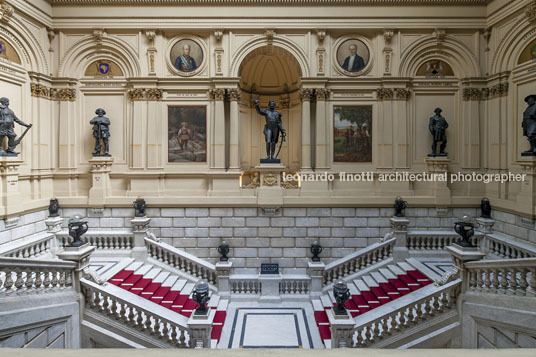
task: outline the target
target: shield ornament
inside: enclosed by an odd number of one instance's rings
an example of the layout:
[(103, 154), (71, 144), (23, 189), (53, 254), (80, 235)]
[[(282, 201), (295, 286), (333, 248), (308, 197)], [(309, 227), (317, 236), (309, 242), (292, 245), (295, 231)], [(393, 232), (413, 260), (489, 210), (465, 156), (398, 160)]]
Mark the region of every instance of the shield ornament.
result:
[(110, 63), (98, 61), (96, 65), (97, 65), (97, 68), (100, 74), (105, 75), (107, 75), (110, 71)]

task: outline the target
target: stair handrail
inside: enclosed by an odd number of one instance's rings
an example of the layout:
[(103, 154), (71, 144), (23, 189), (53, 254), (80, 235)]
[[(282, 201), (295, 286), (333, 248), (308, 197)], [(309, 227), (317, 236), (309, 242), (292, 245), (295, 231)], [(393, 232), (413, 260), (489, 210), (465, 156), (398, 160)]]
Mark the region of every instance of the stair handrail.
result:
[(526, 259), (512, 259), (490, 260), (484, 260), (469, 262), (465, 263), (465, 268), (463, 272), (463, 279), (467, 281), (467, 289), (471, 291), (475, 291), (487, 293), (505, 293), (511, 295), (517, 295), (524, 296), (528, 295), (532, 296), (536, 295), (536, 258), (530, 258)]
[(184, 271), (188, 274), (201, 279), (205, 279), (212, 284), (216, 284), (217, 275), (216, 272), (216, 266), (193, 255), (163, 242), (158, 242), (152, 239), (146, 237), (144, 238), (148, 256), (153, 258), (180, 270)]
[(485, 250), (489, 253), (491, 253), (505, 259), (532, 258), (536, 258), (536, 246), (527, 242), (521, 242), (503, 234), (497, 233), (488, 233), (486, 236), (486, 243)]
[[(437, 230), (430, 231), (420, 230), (408, 230), (407, 236), (406, 247), (410, 250), (441, 250), (455, 242), (461, 241), (462, 237), (452, 230), (441, 231)], [(471, 239), (472, 243), (478, 246), (484, 234), (480, 232), (475, 232), (475, 234)]]
[(396, 238), (392, 238), (385, 241), (375, 243), (330, 263), (326, 265), (323, 274), (324, 284), (330, 283), (351, 273), (356, 272), (366, 267), (391, 256), (396, 242)]
[(55, 248), (54, 243), (54, 234), (45, 232), (41, 232), (31, 236), (16, 240), (13, 244), (9, 244), (0, 248), (0, 256), (4, 257), (23, 258), (35, 258), (48, 252), (53, 253)]
[(188, 328), (188, 318), (184, 316), (129, 292), (112, 284), (100, 285), (84, 278), (80, 280), (82, 292), (85, 298), (85, 308), (100, 314), (104, 314), (111, 318), (139, 331), (153, 336), (158, 339), (160, 339), (170, 345), (182, 348), (192, 347), (188, 345), (192, 331)]
[(0, 257), (0, 288), (3, 294), (20, 294), (31, 291), (46, 291), (60, 289), (68, 289), (72, 288), (74, 279), (74, 271), (77, 265), (75, 262), (71, 262), (55, 260), (44, 260), (17, 258)]
[(353, 347), (368, 347), (377, 342), (391, 336), (394, 332), (414, 326), (420, 321), (435, 315), (452, 309), (456, 309), (456, 301), (461, 288), (462, 280), (458, 278), (441, 286), (431, 284), (419, 289), (419, 293), (422, 297), (416, 300), (414, 295), (410, 294), (403, 296), (384, 305), (386, 309), (377, 308), (355, 318), (355, 325), (353, 331), (353, 338), (354, 342)]
[[(129, 250), (133, 248), (134, 238), (132, 231), (126, 230), (116, 230), (118, 231), (110, 230), (102, 231), (94, 230), (90, 230), (81, 237), (82, 241), (90, 244), (100, 250), (102, 249), (107, 250)], [(73, 238), (69, 236), (67, 229), (56, 233), (57, 243), (60, 248), (64, 247), (71, 243)]]

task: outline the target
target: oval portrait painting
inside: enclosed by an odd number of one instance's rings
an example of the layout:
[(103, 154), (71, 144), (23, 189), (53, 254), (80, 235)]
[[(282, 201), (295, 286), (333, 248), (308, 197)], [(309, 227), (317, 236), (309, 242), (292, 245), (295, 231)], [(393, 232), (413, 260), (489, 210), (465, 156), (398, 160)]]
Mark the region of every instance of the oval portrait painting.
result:
[(203, 61), (203, 51), (201, 47), (196, 41), (189, 39), (181, 39), (175, 43), (171, 49), (170, 56), (171, 62), (178, 71), (183, 72), (193, 72), (197, 70), (201, 65)]
[(341, 43), (337, 49), (336, 58), (339, 65), (344, 71), (357, 73), (363, 70), (367, 65), (370, 59), (370, 53), (368, 48), (363, 41), (354, 38), (352, 39), (348, 39)]

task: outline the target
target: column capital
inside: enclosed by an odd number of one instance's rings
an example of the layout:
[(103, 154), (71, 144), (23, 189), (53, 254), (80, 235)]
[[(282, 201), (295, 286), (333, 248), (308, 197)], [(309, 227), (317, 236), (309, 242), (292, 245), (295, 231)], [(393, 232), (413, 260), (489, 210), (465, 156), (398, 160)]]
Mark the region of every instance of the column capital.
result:
[(315, 90), (315, 92), (317, 101), (325, 101), (329, 99), (330, 97), (331, 89), (325, 88), (319, 88)]
[(311, 88), (301, 88), (299, 91), (299, 96), (302, 102), (303, 101), (309, 101), (311, 100), (311, 96), (313, 93), (313, 89)]
[(211, 95), (212, 99), (214, 99), (218, 101), (223, 101), (225, 96), (225, 89), (221, 88), (215, 88), (209, 90), (209, 94)]
[(231, 89), (227, 89), (227, 92), (231, 101), (239, 101), (241, 97), (241, 90), (237, 88), (229, 88)]

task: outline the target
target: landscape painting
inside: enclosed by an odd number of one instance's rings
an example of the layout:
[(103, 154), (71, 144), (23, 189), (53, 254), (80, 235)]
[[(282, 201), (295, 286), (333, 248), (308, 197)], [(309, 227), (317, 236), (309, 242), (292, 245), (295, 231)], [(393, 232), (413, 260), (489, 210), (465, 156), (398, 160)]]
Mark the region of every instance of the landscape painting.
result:
[(367, 162), (372, 162), (372, 106), (334, 106), (334, 162), (346, 162), (350, 163)]
[(206, 162), (207, 158), (206, 113), (206, 106), (168, 106), (168, 162), (172, 163), (181, 162)]

